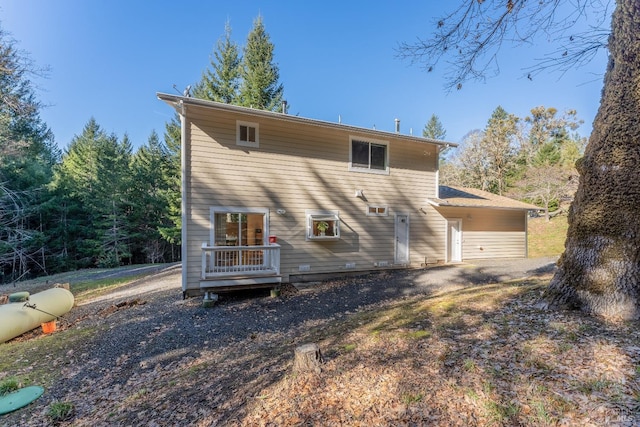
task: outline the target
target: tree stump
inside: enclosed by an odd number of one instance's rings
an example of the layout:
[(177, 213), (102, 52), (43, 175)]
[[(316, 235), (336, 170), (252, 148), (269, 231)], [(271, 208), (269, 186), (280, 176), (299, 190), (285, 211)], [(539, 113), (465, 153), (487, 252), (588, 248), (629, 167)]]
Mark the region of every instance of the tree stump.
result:
[(318, 345), (314, 343), (305, 344), (296, 348), (294, 354), (295, 355), (293, 368), (294, 372), (300, 373), (305, 372), (314, 372), (318, 374), (322, 371), (320, 366), (323, 361), (321, 352)]

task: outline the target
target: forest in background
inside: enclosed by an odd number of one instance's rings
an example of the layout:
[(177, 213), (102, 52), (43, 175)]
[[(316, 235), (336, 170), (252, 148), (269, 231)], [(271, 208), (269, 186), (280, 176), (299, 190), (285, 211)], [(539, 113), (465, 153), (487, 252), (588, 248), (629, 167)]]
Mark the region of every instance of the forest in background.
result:
[[(120, 137), (105, 130), (92, 117), (62, 152), (58, 147), (52, 132), (39, 116), (43, 106), (36, 97), (33, 80), (47, 72), (37, 67), (0, 28), (0, 283), (7, 283), (31, 277), (90, 267), (112, 267), (129, 264), (169, 262), (180, 260), (181, 231), (180, 180), (180, 124), (178, 116), (167, 122), (162, 137), (154, 130), (143, 145), (131, 141), (127, 135)], [(263, 24), (262, 18), (258, 16), (242, 50), (231, 38), (231, 27), (227, 24), (224, 35), (216, 45), (210, 66), (204, 71), (200, 81), (185, 90), (185, 95), (269, 110), (281, 109), (283, 87), (279, 80), (279, 71), (273, 60), (273, 46)]]
[(575, 131), (582, 123), (575, 110), (559, 111), (553, 107), (536, 106), (530, 110), (530, 114), (524, 117), (517, 117), (498, 106), (493, 112), (484, 129), (469, 132), (457, 148), (442, 156), (440, 166), (440, 184), (475, 188), (538, 205), (547, 217), (562, 212), (562, 208), (572, 200), (578, 186), (578, 173), (575, 166), (577, 160), (582, 157), (587, 140)]
[[(92, 267), (114, 267), (127, 264), (170, 262), (180, 260), (180, 123), (177, 115), (166, 124), (162, 136), (153, 131), (144, 144), (106, 132), (93, 117), (61, 152), (50, 129), (40, 118), (41, 105), (37, 99), (32, 80), (42, 72), (16, 48), (15, 42), (0, 30), (0, 284), (35, 276)], [(575, 111), (558, 112), (555, 108), (533, 107), (529, 116), (520, 118), (497, 106), (484, 129), (469, 132), (458, 148), (442, 153), (440, 179), (442, 184), (477, 188), (535, 203), (548, 211), (556, 211), (561, 202), (572, 197), (577, 181), (574, 163), (581, 155), (586, 141), (574, 132), (581, 123)], [(199, 81), (184, 91), (186, 96), (274, 111), (281, 110), (284, 90), (273, 55), (274, 48), (259, 16), (242, 48), (232, 40), (229, 23), (215, 46), (210, 62)], [(445, 139), (446, 131), (434, 113), (423, 128), (423, 137)]]

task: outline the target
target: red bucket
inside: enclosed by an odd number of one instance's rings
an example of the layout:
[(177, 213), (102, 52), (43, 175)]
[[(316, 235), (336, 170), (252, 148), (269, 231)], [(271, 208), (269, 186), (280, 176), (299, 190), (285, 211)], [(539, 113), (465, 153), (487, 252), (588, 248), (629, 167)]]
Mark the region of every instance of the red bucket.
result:
[(277, 243), (277, 236), (273, 235), (270, 235), (269, 238), (269, 244), (273, 244)]

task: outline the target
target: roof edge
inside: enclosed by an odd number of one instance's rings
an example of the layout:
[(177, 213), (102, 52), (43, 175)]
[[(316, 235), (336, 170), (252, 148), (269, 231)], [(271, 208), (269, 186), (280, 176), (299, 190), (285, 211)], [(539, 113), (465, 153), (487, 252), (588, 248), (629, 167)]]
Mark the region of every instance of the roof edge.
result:
[(527, 207), (506, 207), (491, 205), (470, 205), (460, 204), (440, 203), (430, 200), (426, 201), (434, 207), (446, 207), (459, 208), (482, 209), (509, 210), (528, 211), (542, 210), (542, 208), (537, 207), (533, 208)]
[[(427, 202), (432, 205), (438, 207), (453, 207), (476, 208), (488, 208), (502, 210), (509, 210), (532, 211), (541, 210), (541, 208), (532, 204), (524, 202), (504, 196), (473, 188), (460, 187), (447, 185), (439, 185), (440, 193), (440, 197), (428, 198)], [(456, 193), (461, 193), (458, 195), (443, 196), (444, 189), (452, 190)], [(473, 200), (481, 199), (484, 201), (474, 203)]]
[(257, 109), (195, 98), (157, 92), (156, 94), (157, 98), (172, 106), (180, 112), (183, 106), (192, 105), (212, 109), (232, 111), (262, 117), (298, 123), (343, 130), (350, 130), (354, 132), (365, 133), (379, 137), (383, 135), (389, 137), (397, 138), (410, 141), (422, 143), (428, 143), (445, 147), (458, 147), (457, 143), (450, 142), (386, 131), (370, 129), (340, 123), (336, 123), (290, 115), (278, 112)]

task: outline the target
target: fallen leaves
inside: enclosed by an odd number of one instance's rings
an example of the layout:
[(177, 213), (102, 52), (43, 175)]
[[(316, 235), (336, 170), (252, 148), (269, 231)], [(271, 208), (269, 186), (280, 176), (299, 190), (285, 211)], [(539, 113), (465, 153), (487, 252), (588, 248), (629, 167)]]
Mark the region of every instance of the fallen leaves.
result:
[[(505, 286), (492, 291), (482, 290), (483, 301), (476, 299), (473, 292), (465, 292), (455, 305), (444, 297), (423, 302), (419, 299), (392, 304), (379, 312), (375, 318), (337, 340), (330, 338), (320, 345), (337, 347), (336, 356), (325, 364), (320, 375), (290, 376), (258, 393), (271, 397), (252, 403), (247, 416), (238, 424), (246, 426), (271, 425), (264, 420), (276, 420), (278, 425), (440, 425), (444, 426), (461, 425), (632, 425), (640, 419), (639, 404), (640, 349), (637, 329), (631, 324), (611, 326), (577, 313), (545, 312), (534, 309), (539, 285), (534, 283), (527, 287)], [(421, 325), (421, 329), (406, 328), (408, 324)], [(417, 341), (416, 331), (426, 331)]]
[[(240, 325), (241, 334), (220, 339), (211, 326), (215, 317), (228, 313), (218, 327), (229, 328), (243, 314), (259, 317), (265, 325), (286, 314), (277, 305), (307, 299), (329, 304), (320, 290), (333, 292), (350, 285), (360, 290), (370, 286), (383, 286), (391, 276), (370, 283), (361, 278), (327, 282), (302, 294), (285, 288), (279, 299), (242, 299), (206, 312), (196, 301), (188, 300), (179, 308), (181, 316), (166, 320), (168, 305), (147, 306), (145, 301), (137, 298), (110, 305), (75, 322), (74, 328), (109, 317), (106, 328), (121, 327), (127, 335), (127, 319), (147, 318), (147, 327), (128, 347), (104, 342), (112, 364), (105, 364), (106, 354), (96, 354), (85, 348), (64, 348), (61, 355), (51, 355), (51, 366), (60, 366), (62, 381), (73, 382), (73, 387), (56, 389), (56, 398), (74, 403), (75, 417), (65, 425), (84, 426), (112, 425), (187, 426), (386, 426), (395, 425), (464, 426), (557, 426), (637, 425), (640, 420), (640, 334), (637, 323), (606, 324), (574, 312), (540, 311), (534, 307), (546, 282), (533, 280), (464, 288), (436, 295), (404, 297), (351, 308), (334, 316), (308, 318), (300, 312), (295, 326), (276, 328)], [(325, 359), (320, 373), (292, 373), (293, 349), (304, 342), (317, 342)], [(20, 425), (40, 425), (42, 414), (35, 411), (17, 419)], [(184, 345), (186, 335), (197, 330), (208, 334), (195, 346)], [(336, 303), (347, 304), (345, 297)]]

